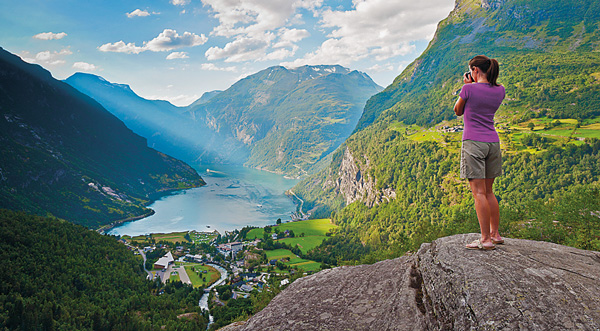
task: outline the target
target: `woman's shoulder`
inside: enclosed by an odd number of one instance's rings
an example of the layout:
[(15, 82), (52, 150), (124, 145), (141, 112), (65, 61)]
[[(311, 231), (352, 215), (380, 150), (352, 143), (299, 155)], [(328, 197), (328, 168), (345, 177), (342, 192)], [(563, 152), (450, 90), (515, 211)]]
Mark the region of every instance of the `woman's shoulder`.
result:
[(494, 85), (493, 85), (490, 83), (483, 83), (479, 84), (483, 87), (486, 87), (499, 90), (504, 90), (505, 88), (502, 84)]

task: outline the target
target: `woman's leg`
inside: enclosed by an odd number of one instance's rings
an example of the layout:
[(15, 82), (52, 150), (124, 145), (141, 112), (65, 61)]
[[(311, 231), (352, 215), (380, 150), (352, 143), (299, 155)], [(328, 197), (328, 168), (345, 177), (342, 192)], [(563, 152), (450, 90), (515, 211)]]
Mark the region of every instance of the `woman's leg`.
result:
[[(475, 202), (475, 207), (478, 219), (480, 225), (481, 237), (480, 242), (485, 246), (493, 246), (491, 239), (490, 233), (491, 227), (491, 210), (489, 202), (488, 203), (487, 187), (486, 183), (487, 179), (469, 179), (470, 186)], [(497, 201), (496, 204), (497, 207)]]
[(499, 208), (497, 199), (493, 191), (493, 184), (495, 178), (485, 178), (486, 194), (486, 199), (489, 207), (490, 213), (490, 232), (491, 238), (497, 241), (503, 240), (499, 233)]

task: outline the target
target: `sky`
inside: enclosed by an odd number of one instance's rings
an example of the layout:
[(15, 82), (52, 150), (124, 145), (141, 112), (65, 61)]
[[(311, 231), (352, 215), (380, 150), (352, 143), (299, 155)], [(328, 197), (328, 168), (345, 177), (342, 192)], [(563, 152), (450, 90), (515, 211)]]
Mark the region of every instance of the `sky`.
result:
[(454, 0), (158, 0), (0, 0), (0, 47), (50, 71), (55, 78), (63, 80), (78, 71), (99, 75), (113, 83), (127, 84), (139, 95), (148, 99), (167, 100), (178, 106), (186, 106), (201, 97), (204, 92), (227, 89), (238, 80), (272, 66), (281, 65), (292, 68), (304, 65), (337, 64), (367, 73), (379, 86), (387, 87), (402, 70), (423, 52), (434, 35), (438, 22), (445, 18), (454, 7)]

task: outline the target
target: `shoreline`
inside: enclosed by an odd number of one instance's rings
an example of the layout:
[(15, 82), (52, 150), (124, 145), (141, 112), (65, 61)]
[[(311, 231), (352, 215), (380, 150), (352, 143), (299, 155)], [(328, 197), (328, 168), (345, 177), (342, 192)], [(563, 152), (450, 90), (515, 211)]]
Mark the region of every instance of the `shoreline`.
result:
[(130, 222), (138, 220), (154, 215), (156, 212), (152, 209), (147, 207), (155, 202), (161, 198), (177, 192), (202, 187), (208, 185), (202, 178), (202, 182), (200, 185), (183, 188), (164, 188), (160, 190), (153, 193), (148, 194), (148, 198), (150, 201), (143, 207), (150, 211), (144, 214), (123, 219), (115, 221), (109, 224), (99, 227), (96, 231), (101, 234), (107, 234), (108, 231), (127, 222)]
[[(267, 180), (267, 185), (263, 187), (268, 190), (268, 195), (275, 197), (274, 206), (277, 207), (275, 212), (276, 216), (269, 222), (274, 224), (276, 218), (296, 220), (303, 217), (297, 213), (298, 207), (302, 210), (303, 204), (301, 200), (286, 192), (294, 182), (284, 182), (280, 181), (281, 175), (268, 171), (242, 166), (238, 168), (243, 169), (243, 168), (256, 170), (261, 173), (248, 172), (247, 170), (232, 169), (231, 173), (227, 174), (228, 170), (216, 167), (208, 166), (207, 171), (215, 175), (228, 174), (225, 177), (232, 177), (223, 179), (217, 178), (212, 178), (210, 186), (205, 180), (201, 186), (197, 186), (182, 188), (165, 188), (147, 195), (148, 200), (145, 205), (148, 210), (154, 208), (152, 204), (162, 199), (175, 199), (174, 201), (181, 199), (185, 201), (191, 201), (196, 195), (205, 197), (209, 200), (230, 192), (226, 190), (226, 187), (215, 183), (229, 183), (230, 181), (235, 183), (248, 181), (252, 187), (256, 186), (263, 190), (261, 180)], [(268, 216), (271, 212), (268, 210), (261, 210), (263, 201), (261, 199), (254, 197), (255, 203), (249, 202), (247, 207), (245, 199), (241, 210), (247, 210), (251, 215), (254, 211), (259, 221), (254, 222), (248, 218), (247, 224), (233, 218), (230, 220), (223, 219), (218, 222), (220, 224), (211, 224), (208, 219), (202, 218), (201, 227), (191, 223), (193, 216), (185, 216), (186, 221), (183, 221), (177, 227), (169, 226), (154, 226), (158, 219), (154, 216), (149, 224), (153, 224), (153, 229), (159, 232), (171, 233), (173, 229), (189, 231), (194, 230), (203, 232), (208, 230), (225, 229), (232, 227), (231, 230), (239, 229), (247, 225), (269, 223)], [(142, 215), (135, 216), (117, 220), (96, 230), (100, 233), (115, 235), (135, 234), (146, 229), (135, 226), (130, 229), (127, 222), (135, 222), (157, 214), (163, 215), (161, 207), (155, 207), (159, 209), (146, 212), (142, 210)], [(180, 212), (172, 215), (168, 214), (172, 218), (176, 218), (179, 222), (181, 217), (175, 217), (189, 214), (185, 212)], [(206, 191), (192, 190), (204, 186), (210, 187)], [(242, 191), (233, 193), (246, 196), (247, 192)], [(211, 207), (207, 206), (208, 213), (213, 213)], [(227, 202), (220, 198), (216, 203)], [(197, 171), (202, 172), (203, 167), (198, 167)], [(276, 177), (266, 176), (267, 174), (276, 175)], [(251, 174), (249, 178), (244, 179), (247, 174)], [(282, 189), (273, 189), (269, 185)], [(204, 225), (211, 225), (206, 228), (204, 230)], [(187, 222), (192, 225), (186, 227)], [(209, 193), (216, 190), (218, 193)], [(185, 197), (191, 193), (191, 197)], [(279, 210), (278, 207), (286, 207)], [(189, 208), (195, 208), (190, 205)]]
[(134, 216), (127, 218), (119, 220), (117, 220), (107, 225), (105, 225), (95, 230), (97, 231), (97, 232), (101, 234), (105, 234), (109, 231), (116, 227), (121, 225), (124, 223), (138, 220), (151, 216), (155, 214), (155, 212), (153, 209), (147, 208), (150, 211), (142, 215)]

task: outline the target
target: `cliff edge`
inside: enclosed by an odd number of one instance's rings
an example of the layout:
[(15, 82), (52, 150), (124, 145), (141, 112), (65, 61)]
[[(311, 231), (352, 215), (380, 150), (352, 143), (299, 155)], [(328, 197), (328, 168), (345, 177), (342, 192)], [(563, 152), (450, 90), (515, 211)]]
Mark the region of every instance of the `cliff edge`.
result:
[(569, 329), (596, 330), (600, 328), (600, 252), (586, 251), (551, 243), (517, 239), (508, 239), (494, 251), (466, 250), (464, 244), (478, 238), (479, 234), (462, 234), (438, 239), (429, 244), (423, 244), (417, 253), (369, 265), (349, 266), (330, 269), (299, 279), (272, 300), (267, 307), (242, 324), (231, 325), (221, 329), (229, 331), (254, 330), (473, 330), (548, 330)]

